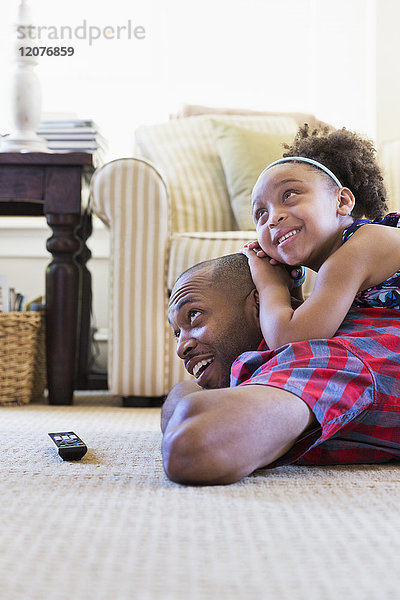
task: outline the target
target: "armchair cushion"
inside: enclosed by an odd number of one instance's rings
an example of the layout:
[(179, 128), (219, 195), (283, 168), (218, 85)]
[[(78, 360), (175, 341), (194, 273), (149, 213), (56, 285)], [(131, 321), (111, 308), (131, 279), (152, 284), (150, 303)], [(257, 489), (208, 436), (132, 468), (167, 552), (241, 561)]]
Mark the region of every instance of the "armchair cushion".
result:
[(230, 123), (212, 119), (217, 147), (224, 171), (232, 209), (236, 220), (241, 230), (254, 229), (251, 211), (251, 204), (250, 199), (252, 189), (264, 167), (274, 160), (281, 158), (284, 150), (283, 144), (293, 141), (293, 134), (267, 133), (236, 126)]
[[(178, 232), (187, 231), (226, 231), (238, 229), (231, 207), (223, 169), (215, 142), (215, 137), (211, 115), (206, 115), (173, 120), (159, 125), (143, 126), (136, 130), (136, 142), (142, 154), (156, 164), (167, 182), (171, 201), (172, 231)], [(252, 116), (218, 115), (218, 121), (261, 132), (293, 137), (297, 130), (297, 122), (290, 117), (268, 116)]]

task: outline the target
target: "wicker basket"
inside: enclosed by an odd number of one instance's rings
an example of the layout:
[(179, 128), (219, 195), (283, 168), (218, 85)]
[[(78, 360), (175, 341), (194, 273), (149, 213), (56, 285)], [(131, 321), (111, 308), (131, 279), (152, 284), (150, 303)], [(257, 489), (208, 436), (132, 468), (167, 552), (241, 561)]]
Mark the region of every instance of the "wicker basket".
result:
[(9, 312), (0, 314), (0, 404), (25, 404), (43, 395), (44, 389), (46, 384), (44, 314), (40, 312)]

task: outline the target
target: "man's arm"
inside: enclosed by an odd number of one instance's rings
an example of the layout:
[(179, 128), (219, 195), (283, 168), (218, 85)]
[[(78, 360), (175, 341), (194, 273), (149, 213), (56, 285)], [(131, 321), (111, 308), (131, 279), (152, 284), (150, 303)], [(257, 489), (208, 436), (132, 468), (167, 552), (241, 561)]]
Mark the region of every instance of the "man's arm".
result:
[(183, 381), (174, 386), (168, 395), (166, 399), (163, 404), (161, 412), (161, 429), (163, 434), (169, 421), (175, 410), (176, 406), (183, 398), (192, 393), (203, 390), (202, 388), (193, 381)]
[(260, 385), (248, 385), (239, 387), (210, 390), (203, 390), (197, 386), (196, 394), (183, 387), (175, 388), (171, 393), (171, 408), (165, 416), (162, 450), (164, 468), (169, 478), (179, 483), (208, 485), (233, 483), (248, 475), (258, 468), (268, 465), (286, 453), (296, 441), (316, 420), (311, 410), (300, 398), (290, 392), (272, 387)]

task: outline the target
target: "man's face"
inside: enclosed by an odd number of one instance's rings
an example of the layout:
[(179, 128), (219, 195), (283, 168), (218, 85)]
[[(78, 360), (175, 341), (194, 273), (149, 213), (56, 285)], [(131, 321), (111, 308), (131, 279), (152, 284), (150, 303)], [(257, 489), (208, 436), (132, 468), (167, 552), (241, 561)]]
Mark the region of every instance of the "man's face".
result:
[(250, 296), (240, 306), (232, 298), (228, 298), (218, 289), (211, 287), (207, 268), (181, 278), (173, 290), (169, 304), (169, 320), (177, 341), (177, 354), (184, 361), (186, 370), (196, 378), (196, 382), (203, 388), (216, 388), (229, 387), (230, 379), (230, 369), (233, 362), (240, 354), (248, 350), (255, 350), (261, 338), (259, 326), (256, 318), (252, 318), (252, 311), (250, 307)]

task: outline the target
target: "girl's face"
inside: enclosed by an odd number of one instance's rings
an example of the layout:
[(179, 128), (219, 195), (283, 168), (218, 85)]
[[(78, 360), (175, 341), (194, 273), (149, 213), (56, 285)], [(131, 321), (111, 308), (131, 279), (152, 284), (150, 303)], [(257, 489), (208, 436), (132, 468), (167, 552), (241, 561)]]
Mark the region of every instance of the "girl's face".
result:
[(274, 166), (258, 179), (252, 194), (252, 212), (257, 232), (258, 242), (266, 254), (280, 262), (292, 265), (304, 265), (317, 270), (330, 254), (340, 245), (343, 223), (340, 219), (340, 215), (349, 214), (340, 210), (339, 188), (332, 183), (328, 176), (304, 164), (289, 163)]

